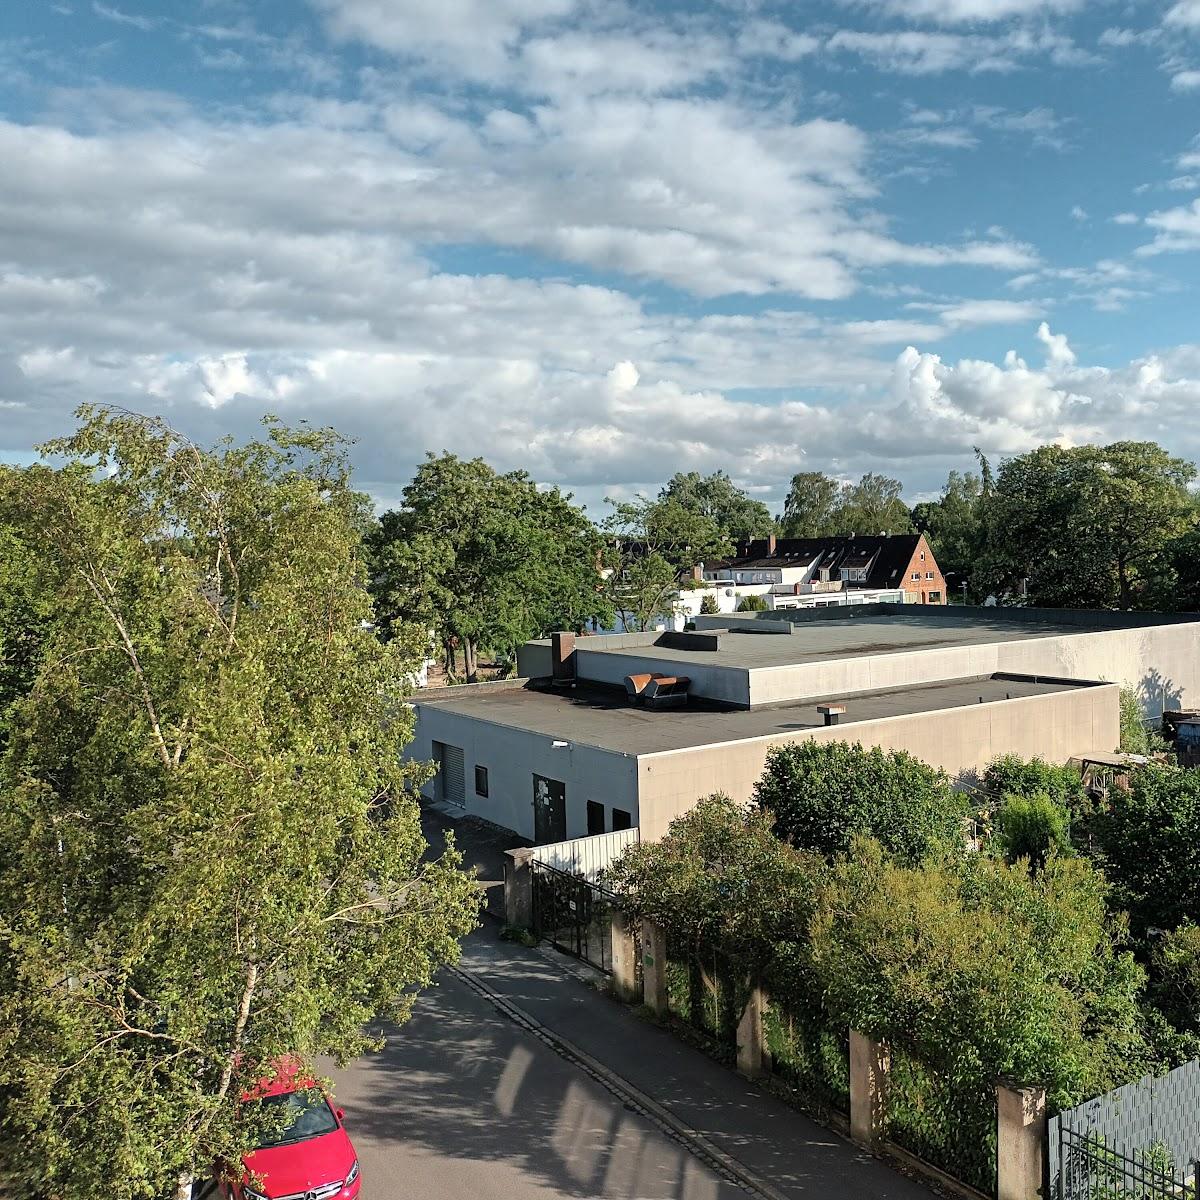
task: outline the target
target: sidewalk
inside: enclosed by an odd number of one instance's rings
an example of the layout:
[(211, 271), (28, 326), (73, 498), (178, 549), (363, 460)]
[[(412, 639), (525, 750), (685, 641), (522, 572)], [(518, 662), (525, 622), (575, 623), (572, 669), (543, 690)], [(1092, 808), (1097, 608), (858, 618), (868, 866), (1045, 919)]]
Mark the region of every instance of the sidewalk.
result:
[(786, 1196), (817, 1200), (930, 1200), (934, 1194), (788, 1106), (584, 982), (534, 950), (496, 939), (494, 925), (490, 922), (465, 942), (462, 968), (663, 1106), (673, 1115)]

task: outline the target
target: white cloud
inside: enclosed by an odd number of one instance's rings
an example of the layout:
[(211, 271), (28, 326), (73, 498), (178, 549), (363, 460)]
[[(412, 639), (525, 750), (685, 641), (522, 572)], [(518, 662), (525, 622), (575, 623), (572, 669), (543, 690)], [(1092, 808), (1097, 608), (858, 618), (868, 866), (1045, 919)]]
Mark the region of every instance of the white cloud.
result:
[(1200, 29), (1200, 0), (1179, 0), (1165, 14), (1164, 23), (1169, 26), (1181, 27), (1187, 29)]
[(1200, 70), (1189, 69), (1178, 71), (1173, 74), (1171, 80), (1171, 86), (1174, 91), (1183, 92), (1189, 92), (1200, 89)]
[(1145, 218), (1145, 224), (1158, 231), (1153, 242), (1139, 248), (1138, 253), (1146, 256), (1169, 252), (1200, 250), (1200, 199), (1196, 199), (1192, 204), (1152, 213)]
[(826, 50), (855, 54), (881, 69), (912, 75), (926, 75), (957, 71), (973, 73), (1006, 73), (1018, 70), (1027, 59), (1042, 56), (1061, 66), (1081, 66), (1097, 62), (1094, 57), (1063, 35), (1048, 28), (1032, 29), (1019, 27), (1000, 33), (990, 34), (908, 29), (880, 31), (839, 30), (827, 39)]
[(1123, 212), (1114, 215), (1111, 219), (1114, 224), (1121, 225), (1134, 225), (1140, 223), (1140, 218), (1137, 214), (1130, 212)]
[(909, 19), (951, 24), (988, 23), (1016, 18), (1033, 17), (1075, 11), (1083, 7), (1083, 0), (875, 0), (875, 6), (893, 16)]
[(94, 12), (99, 16), (112, 22), (132, 27), (144, 32), (148, 32), (156, 27), (157, 21), (141, 15), (128, 13), (94, 0), (92, 7)]
[(1078, 222), (1086, 222), (1088, 219), (1088, 214), (1086, 210), (1077, 204), (1072, 207), (1070, 214), (1071, 218)]
[(1047, 349), (1048, 362), (1051, 367), (1061, 368), (1074, 366), (1078, 358), (1070, 347), (1066, 336), (1061, 334), (1053, 334), (1047, 323), (1043, 321), (1039, 326), (1037, 332), (1038, 339)]

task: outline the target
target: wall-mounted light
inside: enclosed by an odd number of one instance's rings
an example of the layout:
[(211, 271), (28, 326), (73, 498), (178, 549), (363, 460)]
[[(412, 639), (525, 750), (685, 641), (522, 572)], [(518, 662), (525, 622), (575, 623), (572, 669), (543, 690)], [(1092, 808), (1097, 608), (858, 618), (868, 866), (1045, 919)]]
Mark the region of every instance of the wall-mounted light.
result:
[(552, 743), (552, 748), (558, 749), (563, 748), (570, 748), (571, 744), (567, 741), (561, 740), (554, 740)]

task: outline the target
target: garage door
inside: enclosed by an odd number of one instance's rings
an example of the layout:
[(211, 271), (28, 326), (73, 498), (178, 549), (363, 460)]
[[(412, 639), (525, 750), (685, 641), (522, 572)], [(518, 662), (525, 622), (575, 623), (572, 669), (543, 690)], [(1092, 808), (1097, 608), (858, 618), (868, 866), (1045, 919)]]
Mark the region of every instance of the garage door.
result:
[(438, 787), (438, 799), (461, 806), (465, 806), (465, 776), (464, 753), (462, 748), (438, 742), (433, 742), (434, 757), (439, 766)]

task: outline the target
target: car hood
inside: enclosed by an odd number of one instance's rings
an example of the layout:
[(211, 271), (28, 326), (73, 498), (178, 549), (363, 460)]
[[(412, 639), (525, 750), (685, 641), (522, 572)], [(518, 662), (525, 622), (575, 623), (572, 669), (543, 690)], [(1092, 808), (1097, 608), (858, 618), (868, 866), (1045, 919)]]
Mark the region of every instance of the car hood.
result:
[(344, 1129), (339, 1128), (329, 1133), (294, 1144), (258, 1149), (243, 1158), (248, 1183), (251, 1175), (261, 1179), (264, 1190), (269, 1197), (285, 1196), (316, 1189), (335, 1181), (344, 1180), (350, 1172), (356, 1156), (353, 1146)]

